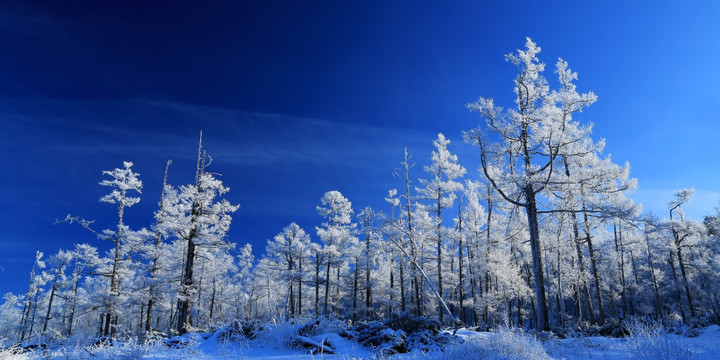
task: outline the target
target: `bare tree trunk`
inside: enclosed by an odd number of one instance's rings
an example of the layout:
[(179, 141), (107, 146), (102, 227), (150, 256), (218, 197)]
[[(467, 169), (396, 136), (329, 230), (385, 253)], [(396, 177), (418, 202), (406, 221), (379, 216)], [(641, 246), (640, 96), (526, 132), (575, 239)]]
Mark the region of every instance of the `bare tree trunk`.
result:
[(488, 183), (487, 190), (487, 202), (486, 237), (485, 260), (486, 271), (484, 275), (485, 279), (484, 303), (483, 312), (483, 318), (486, 325), (489, 321), (489, 308), (487, 299), (489, 296), (491, 282), (490, 277), (490, 273), (487, 267), (489, 263), (491, 239), (492, 221), (492, 217), (494, 205), (493, 196), (493, 188)]
[(333, 302), (334, 310), (336, 318), (337, 317), (339, 316), (339, 303), (341, 299), (340, 298), (340, 266), (339, 264), (336, 268), (336, 296)]
[(390, 299), (386, 316), (389, 317), (389, 315), (393, 313), (394, 309), (394, 303), (395, 299), (394, 292), (395, 294), (394, 285), (394, 270), (392, 265), (393, 261), (392, 259), (391, 261), (391, 265), (390, 274), (389, 285), (390, 289), (389, 293)]
[(326, 280), (324, 298), (324, 306), (323, 315), (327, 317), (328, 311), (328, 303), (330, 284), (330, 264), (332, 259), (329, 255), (327, 261), (326, 276)]
[[(145, 325), (145, 331), (150, 332), (152, 328), (151, 325), (151, 321), (153, 314), (153, 308), (156, 300), (156, 296), (155, 292), (156, 288), (155, 282), (157, 279), (157, 273), (159, 269), (158, 260), (159, 262), (159, 248), (162, 241), (162, 233), (159, 229), (156, 234), (156, 239), (154, 248), (155, 252), (153, 255), (151, 273), (151, 285), (149, 289), (149, 297), (147, 305), (147, 309)], [(158, 220), (158, 227), (164, 222), (164, 207), (165, 189), (167, 185), (167, 179), (169, 168), (173, 160), (167, 160), (163, 181), (163, 185), (161, 193), (160, 206)]]
[(463, 267), (463, 235), (462, 212), (462, 197), (459, 197), (458, 202), (458, 221), (457, 228), (459, 237), (458, 252), (458, 297), (460, 312), (460, 319), (465, 323), (467, 322), (465, 310), (464, 297), (465, 297), (464, 290)]
[(315, 273), (315, 316), (319, 316), (319, 281), (320, 265), (321, 260), (320, 253), (318, 250), (315, 255), (316, 260)]
[(676, 245), (676, 250), (681, 273), (686, 296), (688, 301), (688, 305), (690, 310), (691, 317), (696, 318), (696, 312), (693, 300), (689, 286), (689, 283), (687, 278), (686, 269), (683, 258), (680, 244)]
[[(678, 259), (678, 263), (681, 271), (683, 285), (687, 299), (690, 312), (693, 319), (696, 315), (695, 308), (693, 302), (692, 295), (690, 291), (687, 275), (681, 248), (683, 240), (689, 235), (687, 234), (681, 237), (673, 224), (672, 229), (674, 243)], [(687, 197), (684, 200), (679, 202), (670, 209), (670, 219), (673, 220), (673, 211), (681, 207), (681, 205), (687, 201)], [(680, 215), (681, 221), (684, 221), (684, 217), (682, 213)], [(674, 266), (672, 271), (675, 272)]]
[(655, 268), (653, 260), (648, 231), (646, 228), (645, 233), (646, 247), (650, 273), (651, 278), (653, 287), (653, 291), (655, 303), (656, 310), (661, 319), (664, 319), (664, 314), (661, 301), (660, 300), (658, 285), (657, 280), (655, 274)]
[(372, 302), (372, 298), (371, 271), (370, 262), (371, 264), (370, 251), (370, 236), (366, 236), (366, 246), (365, 253), (366, 251), (365, 270), (365, 309), (366, 307), (365, 318), (366, 320), (371, 318)]
[(298, 305), (297, 314), (302, 317), (302, 305), (303, 307), (302, 300), (303, 302), (302, 295), (302, 278), (303, 274), (302, 265), (302, 256), (301, 256), (298, 261), (298, 269), (299, 273), (298, 284)]
[(404, 272), (404, 264), (403, 266), (404, 261), (401, 261), (399, 265), (400, 279), (400, 284), (401, 306), (401, 312), (405, 312), (406, 310), (406, 299), (405, 288), (404, 283), (405, 285)]
[(359, 271), (358, 260), (356, 257), (355, 262), (355, 267), (353, 281), (353, 307), (352, 320), (352, 324), (355, 324), (357, 320), (357, 301), (358, 293), (359, 275)]
[(442, 213), (441, 201), (442, 193), (440, 187), (437, 190), (437, 216), (436, 218), (437, 226), (436, 230), (437, 234), (437, 271), (438, 293), (439, 294), (438, 301), (438, 306), (439, 320), (442, 325), (444, 323), (444, 319), (442, 309), (442, 304), (440, 303), (444, 301), (443, 295), (442, 266), (442, 222), (441, 211)]
[(549, 327), (543, 268), (541, 254), (541, 247), (539, 233), (539, 228), (535, 198), (535, 191), (530, 183), (524, 189), (525, 196), (528, 201), (528, 205), (526, 211), (529, 226), (531, 251), (533, 265), (533, 276), (535, 280), (535, 295), (536, 329), (543, 331), (550, 331)]
[(65, 261), (63, 262), (56, 271), (51, 289), (50, 297), (49, 298), (48, 307), (45, 318), (42, 331), (44, 334), (47, 330), (47, 326), (50, 319), (51, 311), (57, 287), (57, 282), (59, 278), (63, 276)]
[[(434, 287), (428, 276), (419, 264), (415, 261), (411, 261), (411, 264), (414, 266), (424, 279), (426, 279), (430, 289), (442, 306), (442, 310), (444, 310), (449, 316), (454, 324), (459, 323), (459, 319), (457, 319), (449, 309), (447, 305), (443, 299), (439, 295), (439, 294)], [(406, 250), (402, 246), (395, 241), (393, 241), (396, 246), (404, 253), (407, 255)]]
[(288, 304), (289, 308), (288, 315), (289, 313), (289, 318), (293, 318), (295, 315), (295, 302), (293, 288), (293, 283), (294, 281), (292, 275), (292, 261), (288, 261), (289, 286), (289, 302)]
[(36, 295), (38, 291), (37, 286), (35, 279), (35, 275), (38, 264), (43, 255), (38, 250), (36, 253), (36, 258), (31, 269), (29, 282), (27, 291), (24, 302), (20, 325), (21, 328), (20, 339), (22, 342), (25, 338), (27, 328), (28, 330), (28, 325), (30, 317), (32, 305), (32, 298)]
[(591, 323), (595, 323), (594, 311), (592, 305), (590, 292), (587, 279), (581, 244), (577, 222), (577, 217), (575, 213), (571, 213), (571, 217), (573, 224), (573, 234), (578, 266), (580, 274), (580, 280), (578, 296), (578, 306), (580, 319), (582, 319), (582, 305), (584, 304), (587, 310), (587, 318)]
[(558, 224), (557, 242), (556, 251), (556, 279), (558, 286), (556, 297), (557, 306), (558, 310), (559, 324), (562, 328), (566, 325), (564, 323), (565, 319), (565, 309), (563, 295), (563, 290), (561, 274), (561, 257), (560, 244), (562, 233), (562, 228), (561, 224)]
[(72, 330), (74, 318), (77, 299), (78, 286), (79, 280), (80, 270), (80, 266), (77, 260), (76, 260), (74, 269), (73, 274), (73, 283), (72, 290), (73, 294), (69, 312), (67, 332), (68, 337), (72, 335)]
[(217, 279), (213, 278), (212, 283), (212, 290), (209, 308), (209, 325), (212, 326), (214, 313), (215, 304), (216, 290), (216, 280)]
[(35, 319), (37, 308), (37, 304), (39, 293), (39, 291), (36, 291), (34, 297), (32, 304), (31, 303), (32, 309), (30, 319), (30, 327), (28, 332), (30, 337), (32, 337), (33, 329), (34, 329)]
[(625, 273), (624, 260), (624, 248), (622, 242), (622, 235), (621, 228), (619, 228), (618, 224), (614, 223), (613, 226), (616, 251), (619, 253), (620, 257), (618, 260), (618, 267), (620, 271), (621, 279), (620, 278), (621, 290), (621, 298), (623, 315), (622, 318), (626, 318), (628, 311), (628, 307), (626, 289)]
[[(415, 245), (414, 232), (412, 218), (411, 198), (410, 185), (411, 181), (409, 177), (409, 171), (413, 164), (408, 163), (411, 157), (405, 147), (404, 160), (402, 163), (404, 170), (406, 192), (405, 199), (406, 200), (405, 209), (407, 216), (407, 236), (410, 243), (411, 251), (411, 256), (408, 256), (411, 262), (417, 262), (417, 258), (418, 254)], [(412, 267), (412, 285), (414, 289), (416, 312), (417, 316), (422, 316), (422, 301), (420, 292), (419, 277), (417, 267)], [(404, 289), (402, 278), (402, 269), (401, 272), (401, 289)], [(405, 311), (405, 302), (403, 299), (402, 306), (402, 311)], [(406, 257), (407, 253), (403, 252)]]
[(182, 335), (187, 332), (187, 329), (190, 322), (190, 311), (189, 288), (194, 284), (193, 276), (196, 247), (195, 241), (197, 235), (200, 217), (202, 214), (202, 207), (198, 197), (201, 190), (201, 177), (204, 173), (205, 161), (205, 157), (202, 150), (202, 132), (201, 134), (198, 150), (198, 159), (195, 180), (195, 189), (198, 194), (193, 201), (191, 212), (191, 229), (187, 240), (187, 246), (185, 256), (185, 260), (182, 277), (182, 294), (178, 302), (178, 309), (177, 332)]
[(680, 310), (683, 322), (687, 322), (686, 314), (684, 310), (682, 305), (682, 301), (680, 291), (677, 287), (680, 285), (680, 281), (678, 279), (677, 273), (674, 261), (674, 257), (672, 249), (669, 254), (669, 263), (671, 267), (674, 282), (676, 286), (673, 292), (675, 293), (677, 302), (678, 309)]
[(598, 321), (600, 325), (604, 324), (605, 318), (605, 313), (601, 290), (596, 258), (595, 251), (593, 247), (592, 238), (590, 232), (590, 225), (588, 215), (583, 201), (582, 211), (583, 209), (584, 223), (584, 228), (587, 246), (588, 246), (592, 269), (592, 273), (595, 284), (596, 290), (596, 295), (598, 304), (599, 316)]

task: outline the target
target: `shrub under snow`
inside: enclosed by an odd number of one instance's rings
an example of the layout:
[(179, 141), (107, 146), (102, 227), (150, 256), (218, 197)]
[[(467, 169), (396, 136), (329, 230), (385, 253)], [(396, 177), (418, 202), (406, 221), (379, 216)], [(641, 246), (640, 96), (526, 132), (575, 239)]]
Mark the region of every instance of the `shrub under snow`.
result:
[(626, 323), (626, 327), (630, 335), (627, 345), (633, 356), (633, 359), (644, 360), (681, 360), (690, 359), (692, 354), (689, 349), (686, 336), (670, 333), (667, 329), (657, 322), (645, 322), (637, 320)]
[(451, 346), (441, 353), (434, 354), (433, 360), (455, 359), (468, 360), (545, 360), (551, 359), (547, 354), (541, 343), (533, 337), (518, 330), (500, 329), (491, 333), (484, 334), (485, 336), (469, 339), (462, 344)]

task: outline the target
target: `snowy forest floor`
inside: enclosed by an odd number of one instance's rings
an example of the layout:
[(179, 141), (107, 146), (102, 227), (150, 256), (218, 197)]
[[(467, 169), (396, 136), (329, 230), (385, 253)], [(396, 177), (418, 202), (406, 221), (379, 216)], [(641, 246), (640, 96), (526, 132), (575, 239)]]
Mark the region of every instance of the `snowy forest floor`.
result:
[[(648, 360), (681, 359), (720, 359), (720, 326), (713, 325), (687, 335), (678, 335), (656, 325), (635, 324), (629, 329), (631, 336), (621, 338), (573, 335), (562, 339), (547, 335), (540, 339), (518, 330), (505, 329), (488, 332), (480, 332), (460, 328), (453, 337), (452, 331), (441, 331), (416, 337), (414, 345), (408, 345), (413, 335), (399, 330), (377, 327), (364, 328), (365, 333), (343, 328), (342, 323), (325, 320), (308, 331), (307, 325), (295, 324), (262, 325), (262, 330), (248, 337), (244, 334), (231, 331), (226, 327), (211, 333), (194, 333), (172, 338), (141, 343), (137, 340), (117, 341), (110, 345), (84, 345), (87, 340), (79, 337), (32, 349), (6, 348), (0, 351), (0, 359), (16, 360), (39, 359), (191, 359), (208, 360), (212, 359), (283, 360), (340, 359), (436, 360), (453, 359), (471, 360), (478, 359), (568, 359), (639, 359)], [(398, 338), (405, 342), (407, 353), (396, 353), (390, 349), (398, 344)], [(382, 338), (387, 342), (377, 342)]]

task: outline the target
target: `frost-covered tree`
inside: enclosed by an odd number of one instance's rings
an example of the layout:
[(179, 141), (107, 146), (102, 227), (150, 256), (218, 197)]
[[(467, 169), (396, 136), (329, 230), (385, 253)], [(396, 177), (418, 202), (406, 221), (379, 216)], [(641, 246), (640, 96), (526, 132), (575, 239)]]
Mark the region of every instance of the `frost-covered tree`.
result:
[[(362, 241), (355, 251), (353, 291), (353, 323), (355, 322), (359, 312), (361, 316), (367, 319), (371, 319), (374, 315), (373, 296), (373, 285), (372, 276), (380, 257), (380, 251), (379, 246), (382, 236), (381, 227), (378, 223), (378, 219), (382, 218), (382, 214), (374, 211), (370, 206), (366, 206), (357, 216), (360, 227), (359, 231), (362, 235)], [(364, 311), (359, 311), (358, 300), (361, 296), (360, 291), (364, 289)]]
[(337, 306), (340, 299), (341, 286), (340, 281), (340, 277), (341, 271), (347, 259), (345, 250), (352, 248), (357, 242), (355, 235), (356, 223), (352, 222), (352, 217), (353, 211), (351, 202), (338, 191), (333, 190), (325, 193), (321, 200), (321, 206), (317, 206), (317, 211), (325, 220), (321, 227), (316, 227), (317, 233), (324, 245), (323, 251), (326, 265), (324, 302), (323, 314), (328, 316), (328, 309), (331, 280), (331, 270), (334, 266), (336, 279), (335, 288), (336, 291), (333, 302), (335, 306), (334, 312), (337, 314), (339, 310)]
[[(632, 203), (625, 200), (623, 192), (634, 187), (634, 180), (628, 178), (629, 166), (620, 167), (612, 163), (609, 157), (601, 158), (604, 142), (595, 142), (590, 138), (592, 125), (583, 126), (572, 117), (596, 101), (596, 96), (591, 92), (583, 94), (577, 92), (574, 82), (578, 77), (561, 58), (557, 63), (556, 70), (560, 87), (552, 91), (543, 75), (545, 65), (537, 58), (540, 48), (527, 38), (526, 49), (507, 55), (506, 59), (519, 69), (515, 82), (515, 107), (507, 110), (495, 105), (492, 99), (481, 98), (467, 107), (478, 112), (486, 119), (486, 126), (465, 133), (466, 140), (478, 146), (481, 151), (481, 170), (493, 189), (507, 202), (525, 210), (528, 226), (534, 280), (536, 328), (549, 329), (544, 272), (552, 267), (543, 265), (544, 244), (540, 236), (563, 237), (562, 233), (541, 235), (540, 215), (564, 213), (570, 214), (569, 222), (580, 274), (585, 273), (583, 242), (587, 244), (599, 308), (600, 323), (604, 318), (603, 302), (592, 237), (592, 217), (624, 216), (629, 217), (636, 211)], [(584, 305), (592, 321), (592, 306), (587, 281), (580, 275), (578, 298)], [(555, 230), (563, 230), (559, 222)], [(579, 234), (582, 226), (584, 235)]]
[[(435, 240), (437, 248), (436, 258), (437, 286), (439, 297), (443, 300), (443, 241), (448, 231), (443, 227), (442, 214), (444, 210), (452, 206), (457, 196), (456, 192), (462, 189), (462, 184), (454, 180), (463, 176), (466, 171), (464, 167), (457, 163), (457, 156), (448, 152), (447, 145), (451, 142), (440, 132), (437, 138), (433, 143), (436, 149), (432, 154), (430, 165), (425, 166), (424, 170), (432, 177), (428, 179), (419, 179), (423, 187), (418, 187), (417, 191), (420, 197), (426, 200), (430, 200), (427, 207), (428, 211), (435, 214)], [(440, 323), (444, 321), (444, 312), (442, 308), (442, 304), (438, 303), (437, 307)]]
[(199, 289), (196, 277), (196, 259), (199, 253), (205, 251), (211, 252), (217, 248), (227, 251), (232, 247), (226, 238), (232, 219), (231, 214), (240, 207), (231, 204), (225, 199), (220, 198), (230, 190), (223, 183), (212, 174), (206, 171), (206, 167), (210, 164), (210, 159), (203, 149), (201, 140), (198, 147), (198, 157), (194, 185), (180, 186), (177, 190), (166, 192), (170, 206), (165, 210), (164, 224), (185, 246), (182, 263), (180, 292), (178, 297), (177, 312), (177, 330), (181, 335), (191, 329), (191, 305)]
[[(466, 180), (463, 191), (466, 202), (461, 214), (462, 230), (461, 230), (464, 241), (467, 260), (466, 265), (466, 271), (469, 283), (460, 299), (461, 319), (466, 324), (478, 325), (478, 319), (480, 299), (483, 291), (484, 279), (489, 276), (487, 265), (488, 261), (488, 245), (486, 234), (483, 230), (487, 227), (487, 211), (481, 204), (482, 196), (480, 192), (482, 186), (478, 181)], [(470, 301), (471, 322), (468, 321), (468, 310), (464, 309), (466, 300)], [(469, 294), (469, 299), (464, 298)], [(460, 286), (464, 286), (461, 281)]]
[(162, 284), (167, 280), (160, 279), (160, 272), (167, 266), (163, 266), (163, 261), (167, 262), (169, 254), (163, 240), (167, 236), (164, 233), (164, 225), (166, 213), (165, 195), (168, 188), (167, 179), (168, 173), (172, 160), (168, 160), (166, 165), (159, 204), (159, 208), (155, 214), (155, 219), (156, 223), (155, 230), (155, 240), (153, 244), (147, 247), (145, 253), (150, 262), (148, 285), (148, 296), (145, 320), (145, 331), (148, 332), (152, 330), (152, 322), (154, 306), (160, 295), (158, 291)]
[[(669, 262), (672, 268), (673, 276), (684, 290), (691, 318), (696, 318), (696, 310), (691, 289), (690, 290), (689, 276), (683, 249), (689, 248), (703, 234), (704, 228), (698, 221), (686, 220), (682, 208), (683, 205), (690, 201), (695, 192), (694, 189), (684, 189), (675, 192), (673, 200), (669, 203), (670, 211), (669, 209), (670, 218), (667, 226), (670, 230), (672, 234), (672, 242)], [(679, 268), (681, 277), (678, 278), (675, 266), (675, 260)]]
[(289, 318), (302, 315), (303, 299), (303, 286), (304, 276), (303, 263), (306, 268), (309, 264), (310, 250), (310, 236), (300, 226), (293, 222), (285, 228), (271, 240), (269, 240), (266, 249), (266, 255), (284, 266), (280, 270), (281, 276), (288, 284), (287, 289), (288, 299), (286, 312)]
[(124, 223), (124, 215), (125, 209), (139, 203), (140, 197), (129, 196), (133, 192), (142, 193), (142, 183), (139, 179), (139, 174), (132, 171), (133, 163), (125, 161), (123, 167), (108, 171), (103, 171), (103, 174), (111, 177), (100, 182), (100, 185), (112, 188), (110, 193), (100, 198), (101, 202), (116, 204), (118, 209), (118, 222), (115, 230), (105, 230), (101, 232), (94, 230), (91, 226), (93, 222), (80, 218), (68, 215), (64, 221), (71, 222), (76, 222), (102, 239), (112, 242), (114, 246), (112, 257), (112, 266), (108, 271), (104, 271), (102, 275), (109, 278), (107, 297), (104, 297), (106, 311), (103, 317), (102, 336), (113, 336), (115, 331), (114, 325), (117, 324), (118, 318), (116, 297), (120, 295), (119, 265), (121, 260), (121, 246), (133, 232)]
[[(495, 190), (508, 202), (525, 210), (527, 218), (533, 264), (533, 272), (535, 295), (536, 329), (541, 330), (549, 330), (548, 314), (543, 270), (537, 197), (541, 192), (545, 190), (556, 171), (555, 166), (561, 148), (576, 140), (564, 137), (560, 126), (559, 111), (549, 99), (549, 87), (542, 73), (546, 65), (537, 58), (540, 48), (528, 38), (526, 44), (526, 49), (507, 55), (506, 59), (518, 68), (518, 74), (514, 81), (515, 108), (506, 111), (495, 105), (492, 99), (482, 98), (468, 105), (469, 108), (480, 113), (487, 121), (485, 128), (480, 128), (465, 133), (466, 140), (480, 147), (482, 171)], [(498, 142), (489, 141), (489, 134), (497, 134)]]
[(42, 259), (44, 255), (41, 251), (36, 251), (35, 258), (30, 273), (30, 278), (28, 288), (23, 303), (23, 307), (20, 326), (20, 333), (19, 337), (20, 341), (24, 340), (27, 335), (32, 335), (32, 331), (34, 320), (31, 320), (31, 314), (33, 314), (37, 305), (37, 297), (40, 291), (40, 286), (42, 286), (42, 278), (37, 276), (38, 272), (45, 268), (46, 264)]

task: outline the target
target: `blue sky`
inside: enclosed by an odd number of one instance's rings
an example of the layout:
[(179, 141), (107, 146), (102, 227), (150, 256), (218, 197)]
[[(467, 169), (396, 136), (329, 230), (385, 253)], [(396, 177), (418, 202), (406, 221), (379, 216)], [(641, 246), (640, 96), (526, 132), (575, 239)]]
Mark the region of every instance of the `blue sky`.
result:
[(253, 243), (259, 255), (266, 240), (294, 220), (311, 233), (321, 220), (314, 210), (325, 190), (341, 190), (357, 208), (368, 204), (383, 210), (386, 190), (402, 185), (392, 176), (406, 145), (418, 163), (412, 176), (421, 177), (437, 133), (444, 132), (471, 177), (477, 177), (477, 150), (461, 142), (461, 131), (476, 127), (481, 119), (464, 107), (479, 96), (492, 97), (505, 106), (511, 105), (514, 70), (502, 57), (523, 46), (527, 35), (543, 47), (540, 56), (550, 70), (560, 56), (579, 74), (578, 90), (595, 92), (599, 98), (578, 120), (595, 122), (594, 137), (607, 139), (606, 150), (618, 164), (629, 161), (640, 186), (633, 197), (661, 217), (674, 189), (694, 187), (698, 193), (686, 212), (698, 220), (718, 204), (720, 105), (720, 4), (714, 1), (678, 2), (535, 2), (453, 2), (381, 1), (310, 3), (295, 1), (206, 3), (177, 1), (131, 2), (81, 1), (73, 2), (11, 2), (0, 5), (0, 189), (0, 292), (23, 292), (35, 250), (50, 254), (81, 241), (106, 246), (78, 227), (52, 223), (68, 213), (96, 220), (99, 228), (112, 228), (117, 211), (110, 205), (96, 201), (107, 191), (98, 185), (102, 172), (132, 160), (145, 185), (141, 203), (125, 212), (129, 226), (149, 226), (158, 201), (165, 161), (171, 157), (170, 183), (177, 185), (192, 182), (198, 133), (203, 129), (205, 146), (214, 159), (211, 170), (223, 174), (231, 202), (240, 204), (229, 237), (240, 244)]

